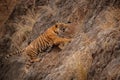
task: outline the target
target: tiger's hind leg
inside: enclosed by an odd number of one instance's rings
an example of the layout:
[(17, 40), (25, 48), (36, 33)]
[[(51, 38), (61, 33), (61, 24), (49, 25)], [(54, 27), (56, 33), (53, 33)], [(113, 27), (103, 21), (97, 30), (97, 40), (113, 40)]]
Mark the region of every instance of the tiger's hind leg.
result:
[(38, 58), (37, 54), (30, 54), (28, 55), (27, 53), (27, 57), (25, 65), (25, 71), (28, 72), (30, 68), (33, 64), (33, 63), (38, 62), (42, 59)]
[(37, 59), (31, 59), (33, 60), (30, 59), (26, 61), (25, 65), (25, 69), (24, 69), (26, 73), (28, 72), (30, 68), (35, 62), (39, 62), (40, 60), (40, 58), (35, 58)]
[(30, 61), (27, 61), (25, 64), (25, 69), (24, 69), (26, 73), (28, 72), (32, 64)]

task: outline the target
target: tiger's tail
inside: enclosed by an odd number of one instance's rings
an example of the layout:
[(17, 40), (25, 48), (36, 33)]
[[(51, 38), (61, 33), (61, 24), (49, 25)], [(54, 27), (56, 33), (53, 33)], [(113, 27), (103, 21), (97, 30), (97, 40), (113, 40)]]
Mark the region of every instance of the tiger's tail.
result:
[(7, 59), (15, 55), (17, 55), (21, 54), (24, 50), (20, 50), (9, 54), (5, 56), (5, 59)]

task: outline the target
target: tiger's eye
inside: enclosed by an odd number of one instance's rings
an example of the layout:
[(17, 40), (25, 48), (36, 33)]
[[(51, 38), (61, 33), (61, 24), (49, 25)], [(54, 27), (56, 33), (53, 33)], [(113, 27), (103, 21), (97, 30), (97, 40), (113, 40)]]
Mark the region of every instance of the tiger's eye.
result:
[(65, 31), (65, 28), (63, 28), (63, 31)]
[(65, 32), (65, 28), (62, 28), (62, 31)]
[(56, 23), (55, 27), (57, 28), (58, 26)]

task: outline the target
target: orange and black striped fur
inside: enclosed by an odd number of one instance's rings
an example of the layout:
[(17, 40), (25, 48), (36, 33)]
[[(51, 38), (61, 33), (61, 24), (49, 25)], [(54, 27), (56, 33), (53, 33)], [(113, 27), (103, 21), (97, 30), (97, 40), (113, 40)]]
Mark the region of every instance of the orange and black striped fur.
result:
[(22, 50), (15, 53), (8, 54), (6, 57), (6, 58), (10, 58), (9, 57), (18, 53), (19, 55), (19, 53), (23, 53), (23, 52), (29, 56), (29, 57), (32, 62), (39, 61), (39, 59), (37, 57), (38, 54), (42, 52), (44, 52), (51, 49), (52, 47), (52, 46), (56, 45), (61, 49), (62, 49), (61, 45), (65, 44), (71, 41), (71, 38), (65, 38), (63, 35), (67, 33), (68, 31), (69, 33), (69, 28), (68, 24), (62, 23), (56, 23), (56, 24), (49, 28), (42, 34), (37, 38), (30, 43), (27, 47)]

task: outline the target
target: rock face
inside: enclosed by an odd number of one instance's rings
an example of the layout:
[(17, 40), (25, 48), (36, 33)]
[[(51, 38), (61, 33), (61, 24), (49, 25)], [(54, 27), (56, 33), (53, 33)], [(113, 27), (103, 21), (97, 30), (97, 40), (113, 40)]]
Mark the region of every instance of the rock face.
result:
[(6, 21), (7, 20), (14, 9), (15, 5), (19, 2), (15, 0), (1, 0), (0, 3), (0, 25), (2, 26)]
[[(18, 2), (15, 0), (11, 0), (15, 1), (13, 6), (9, 5), (11, 9), (9, 13), (5, 17), (7, 18), (0, 18), (0, 25), (1, 23), (0, 30), (1, 30), (0, 35), (0, 80), (120, 80), (120, 1), (118, 0), (62, 0), (21, 0)], [(65, 46), (65, 49), (61, 50), (56, 49), (58, 48), (53, 48), (53, 50), (49, 53), (44, 52), (42, 56), (40, 56), (41, 60), (40, 62), (33, 63), (29, 70), (26, 73), (24, 69), (25, 65), (25, 59), (24, 55), (18, 56), (17, 55), (13, 57), (8, 60), (4, 60), (5, 55), (15, 51), (23, 48), (26, 46), (33, 40), (48, 28), (57, 22), (65, 22), (63, 23), (71, 22), (71, 27), (76, 28), (77, 28), (75, 32), (73, 37), (73, 41), (69, 44)], [(6, 10), (3, 8), (5, 7), (0, 7), (0, 11), (1, 9), (5, 10), (0, 13), (1, 14), (4, 14)], [(2, 5), (5, 0), (2, 0)], [(7, 1), (12, 1), (10, 0), (8, 0)]]

